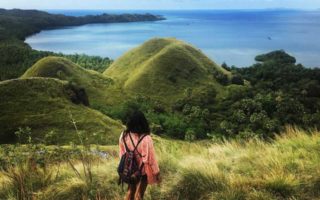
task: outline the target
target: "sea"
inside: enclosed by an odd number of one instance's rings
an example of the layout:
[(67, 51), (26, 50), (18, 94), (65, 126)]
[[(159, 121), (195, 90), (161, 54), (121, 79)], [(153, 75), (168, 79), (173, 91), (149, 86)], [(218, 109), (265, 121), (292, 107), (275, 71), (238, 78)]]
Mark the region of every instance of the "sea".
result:
[(51, 13), (77, 16), (92, 15), (106, 13), (114, 14), (131, 13), (148, 13), (165, 16), (166, 20), (150, 22), (117, 23), (101, 24), (91, 24), (79, 26), (67, 27), (61, 27), (58, 29), (41, 31), (40, 33), (28, 37), (26, 41), (33, 49), (65, 53), (70, 54), (78, 53), (117, 59), (126, 52), (131, 49), (154, 37), (170, 37), (179, 39), (191, 44), (199, 49), (218, 64), (226, 63), (230, 66), (233, 65), (237, 67), (246, 67), (255, 63), (254, 56), (276, 50), (284, 50), (291, 55), (297, 58), (297, 62), (307, 67), (320, 67), (320, 10), (293, 10), (273, 9), (271, 10), (46, 10)]

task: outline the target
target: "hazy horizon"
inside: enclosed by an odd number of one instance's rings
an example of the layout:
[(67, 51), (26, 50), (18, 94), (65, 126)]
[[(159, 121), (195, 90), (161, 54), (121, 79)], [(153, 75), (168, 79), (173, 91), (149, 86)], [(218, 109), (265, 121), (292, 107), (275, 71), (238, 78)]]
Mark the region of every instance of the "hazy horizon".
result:
[(320, 10), (320, 8), (293, 8), (288, 8), (282, 7), (284, 8), (279, 7), (269, 8), (249, 8), (251, 9), (245, 8), (212, 8), (208, 9), (204, 8), (198, 8), (190, 9), (192, 8), (181, 9), (177, 9), (171, 8), (173, 9), (167, 8), (160, 9), (150, 8), (140, 9), (120, 8), (112, 8), (100, 9), (96, 8), (96, 9), (76, 8), (27, 8), (20, 8), (16, 7), (10, 8), (6, 8), (0, 7), (0, 9), (5, 9), (9, 10), (13, 9), (30, 10), (36, 10), (51, 11), (58, 10), (56, 11), (62, 10), (60, 11), (67, 10), (77, 10), (81, 11), (85, 10), (90, 11), (90, 10), (95, 11), (104, 11), (113, 10), (120, 11), (122, 10), (127, 11), (125, 10), (132, 11), (180, 11), (178, 10), (184, 11), (193, 10), (197, 10), (202, 11), (200, 10), (206, 11), (215, 10), (219, 10), (223, 11), (224, 10), (228, 10), (232, 11), (233, 10), (237, 11), (237, 10), (241, 11), (242, 10), (247, 11), (254, 10), (252, 11), (265, 10), (284, 10), (311, 11), (315, 11)]
[(320, 8), (320, 0), (244, 0), (189, 0), (139, 0), (139, 2), (132, 0), (124, 0), (120, 1), (106, 0), (67, 0), (56, 2), (58, 1), (44, 0), (12, 0), (12, 1), (1, 2), (1, 8), (10, 9), (16, 8), (21, 9), (31, 9), (52, 10), (56, 9), (79, 10), (87, 9), (85, 10), (195, 10), (215, 10), (250, 9), (288, 9), (315, 10)]

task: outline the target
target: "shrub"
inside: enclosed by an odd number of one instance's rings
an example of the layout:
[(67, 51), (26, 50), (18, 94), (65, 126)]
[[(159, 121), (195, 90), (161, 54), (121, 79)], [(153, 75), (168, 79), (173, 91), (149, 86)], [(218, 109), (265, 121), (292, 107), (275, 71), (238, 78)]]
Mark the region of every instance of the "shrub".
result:
[(190, 129), (189, 128), (186, 132), (185, 136), (185, 140), (190, 141), (194, 141), (196, 138), (196, 132), (194, 130)]

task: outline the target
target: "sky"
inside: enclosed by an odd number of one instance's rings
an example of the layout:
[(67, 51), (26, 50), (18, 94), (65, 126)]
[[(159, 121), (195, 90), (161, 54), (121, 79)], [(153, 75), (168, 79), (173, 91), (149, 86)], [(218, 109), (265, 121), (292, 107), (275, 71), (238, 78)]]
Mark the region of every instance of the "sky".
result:
[(272, 8), (307, 9), (320, 9), (320, 0), (0, 0), (0, 8), (4, 8), (9, 9), (13, 8), (30, 9), (102, 9), (100, 10), (109, 9), (179, 9), (268, 9)]

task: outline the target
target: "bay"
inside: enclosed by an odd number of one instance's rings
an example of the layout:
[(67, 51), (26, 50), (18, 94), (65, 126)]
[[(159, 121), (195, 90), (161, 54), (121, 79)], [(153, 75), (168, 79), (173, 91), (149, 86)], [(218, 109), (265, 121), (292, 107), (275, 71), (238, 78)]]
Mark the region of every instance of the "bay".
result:
[(213, 60), (219, 64), (225, 62), (229, 65), (234, 65), (238, 67), (248, 66), (255, 63), (254, 57), (259, 54), (281, 49), (296, 57), (298, 62), (308, 67), (320, 67), (320, 11), (286, 10), (177, 10), (75, 10), (48, 10), (48, 12), (76, 16), (83, 16), (89, 14), (93, 14), (109, 13), (113, 14), (128, 13), (148, 13), (165, 16), (167, 20), (151, 22), (117, 23), (111, 24), (90, 24), (81, 26), (69, 27), (63, 27), (59, 29), (41, 31), (40, 33), (30, 36), (25, 41), (35, 49), (66, 53), (66, 54), (81, 53), (100, 56), (115, 59), (127, 51), (154, 37), (173, 37), (187, 42), (197, 47)]

